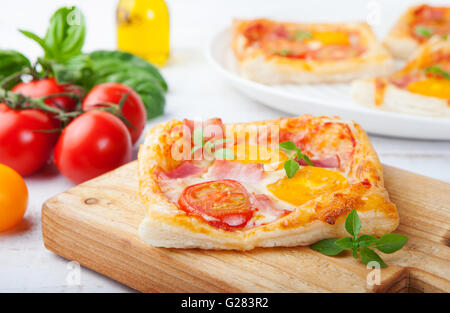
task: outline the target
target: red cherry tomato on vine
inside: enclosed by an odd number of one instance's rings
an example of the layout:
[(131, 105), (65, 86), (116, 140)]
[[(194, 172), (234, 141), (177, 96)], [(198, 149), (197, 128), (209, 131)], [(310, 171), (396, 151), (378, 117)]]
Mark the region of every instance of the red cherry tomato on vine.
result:
[(36, 109), (14, 110), (10, 109), (4, 104), (0, 104), (0, 162), (12, 168), (22, 176), (26, 176), (35, 172), (45, 165), (49, 158), (53, 147), (57, 140), (58, 134), (54, 132), (46, 132), (44, 131), (54, 130), (55, 127), (48, 115), (41, 111)]
[[(11, 91), (16, 92), (28, 97), (35, 98), (43, 97), (54, 94), (71, 92), (77, 94), (80, 92), (71, 85), (67, 84), (58, 84), (55, 78), (48, 78), (44, 79), (36, 80), (28, 82), (22, 82), (13, 87)], [(71, 111), (75, 109), (76, 103), (76, 99), (66, 96), (60, 96), (56, 97), (53, 97), (45, 100), (45, 103), (53, 107), (59, 108), (67, 111)]]
[[(28, 82), (22, 82), (13, 87), (11, 91), (19, 93), (27, 97), (38, 98), (60, 93), (73, 93), (80, 96), (80, 91), (71, 85), (67, 84), (58, 84), (55, 78), (48, 78), (46, 79), (36, 80)], [(49, 106), (61, 109), (64, 111), (69, 112), (73, 111), (76, 107), (77, 102), (76, 99), (66, 96), (59, 96), (55, 97), (49, 98), (44, 101)], [(52, 119), (54, 120), (56, 126), (60, 126), (60, 121), (56, 119)]]
[(82, 103), (83, 110), (90, 110), (101, 107), (105, 107), (106, 103), (115, 104), (119, 104), (123, 96), (128, 92), (128, 96), (122, 108), (121, 112), (123, 116), (133, 127), (126, 125), (130, 133), (133, 145), (138, 140), (145, 126), (147, 117), (145, 107), (139, 95), (131, 88), (125, 85), (118, 83), (105, 83), (95, 86), (87, 95)]
[(54, 155), (54, 161), (60, 172), (70, 180), (75, 183), (79, 183), (95, 177), (112, 170), (130, 161), (132, 148), (130, 134), (121, 120), (112, 114), (104, 111), (94, 110), (82, 114), (72, 121), (63, 131), (55, 148)]

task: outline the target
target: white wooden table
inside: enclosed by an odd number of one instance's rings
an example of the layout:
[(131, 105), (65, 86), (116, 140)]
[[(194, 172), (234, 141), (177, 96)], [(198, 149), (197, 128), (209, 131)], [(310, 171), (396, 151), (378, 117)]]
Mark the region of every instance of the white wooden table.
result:
[[(167, 96), (166, 114), (148, 123), (148, 126), (174, 118), (204, 118), (219, 116), (226, 122), (268, 119), (286, 116), (281, 112), (270, 109), (245, 97), (227, 85), (213, 70), (206, 61), (204, 51), (209, 40), (216, 31), (229, 24), (232, 17), (268, 16), (272, 17), (283, 16), (294, 19), (337, 21), (363, 19), (370, 14), (374, 2), (380, 9), (380, 23), (374, 29), (383, 36), (396, 17), (410, 1), (363, 1), (357, 0), (331, 1), (310, 2), (306, 1), (292, 1), (230, 0), (226, 1), (198, 0), (168, 0), (171, 16), (171, 36), (172, 54), (170, 62), (162, 71), (169, 84), (170, 91)], [(77, 270), (72, 263), (49, 252), (43, 247), (40, 221), (41, 205), (48, 198), (71, 187), (71, 183), (61, 176), (53, 166), (49, 165), (38, 173), (26, 179), (30, 194), (29, 206), (23, 222), (14, 230), (0, 234), (0, 292), (128, 292), (132, 290), (101, 275), (84, 268), (80, 269), (80, 285), (74, 278)], [(88, 1), (26, 0), (5, 1), (0, 1), (2, 16), (0, 20), (0, 48), (10, 48), (19, 50), (33, 58), (40, 54), (39, 47), (16, 32), (17, 28), (29, 29), (41, 34), (45, 31), (50, 15), (61, 5), (76, 3), (86, 15), (88, 30), (85, 51), (115, 48), (114, 8), (117, 1), (105, 0)], [(387, 164), (446, 181), (450, 181), (450, 142), (395, 139), (371, 135), (371, 140), (382, 161)]]

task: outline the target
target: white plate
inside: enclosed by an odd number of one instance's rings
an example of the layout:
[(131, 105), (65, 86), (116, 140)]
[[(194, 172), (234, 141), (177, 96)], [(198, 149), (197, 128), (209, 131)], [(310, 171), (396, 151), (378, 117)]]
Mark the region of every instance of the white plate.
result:
[(208, 48), (207, 55), (209, 60), (220, 74), (224, 77), (236, 88), (248, 96), (269, 106), (293, 114), (298, 115), (307, 113), (317, 115), (337, 115), (348, 120), (356, 120), (366, 131), (376, 134), (399, 137), (427, 139), (450, 140), (450, 118), (435, 118), (396, 113), (363, 107), (356, 103), (351, 97), (349, 92), (350, 84), (285, 85), (270, 86), (251, 81), (239, 76), (237, 69), (236, 62), (231, 49), (231, 30), (228, 28), (215, 35)]

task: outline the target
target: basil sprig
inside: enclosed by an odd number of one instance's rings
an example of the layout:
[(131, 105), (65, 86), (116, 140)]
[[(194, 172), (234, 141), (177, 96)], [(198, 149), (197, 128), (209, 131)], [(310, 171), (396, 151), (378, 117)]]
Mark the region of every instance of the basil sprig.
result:
[(71, 58), (80, 54), (85, 40), (86, 27), (83, 14), (75, 7), (64, 7), (57, 10), (50, 19), (50, 23), (48, 28), (44, 37), (42, 38), (32, 32), (24, 30), (19, 30), (22, 34), (35, 41), (42, 47), (45, 53), (45, 59), (60, 62), (64, 62)]
[(295, 143), (291, 141), (286, 141), (279, 144), (280, 149), (286, 154), (291, 157), (286, 161), (285, 160), (284, 167), (285, 171), (288, 178), (292, 178), (299, 169), (299, 164), (295, 159), (299, 160), (302, 159), (310, 166), (315, 166), (307, 155), (302, 153), (301, 149), (297, 147)]
[(388, 254), (393, 253), (401, 249), (408, 242), (408, 237), (404, 235), (391, 233), (390, 234), (386, 234), (379, 238), (369, 235), (364, 235), (358, 236), (361, 229), (361, 222), (356, 210), (354, 208), (348, 215), (345, 221), (345, 230), (353, 237), (335, 238), (331, 238), (322, 240), (310, 246), (310, 248), (326, 255), (332, 256), (337, 255), (346, 250), (351, 250), (354, 258), (358, 259), (358, 252), (362, 263), (367, 265), (370, 261), (377, 261), (381, 268), (385, 268), (387, 265), (373, 249), (374, 248), (384, 253)]
[[(221, 146), (225, 143), (229, 141), (228, 139), (220, 139), (213, 141), (205, 141), (202, 127), (198, 127), (193, 130), (192, 134), (194, 146), (191, 152), (193, 155), (197, 150), (201, 149), (205, 149), (208, 153), (212, 153), (216, 159), (227, 160), (233, 160), (236, 158), (234, 152), (227, 148), (222, 148)], [(217, 150), (216, 147), (219, 147)], [(214, 152), (211, 151), (214, 150)]]
[(135, 90), (140, 96), (146, 108), (148, 120), (163, 114), (165, 103), (165, 93), (169, 90), (166, 82), (155, 66), (143, 59), (127, 52), (98, 50), (90, 53), (82, 53), (85, 38), (86, 28), (84, 16), (77, 7), (64, 7), (57, 10), (51, 18), (45, 36), (41, 38), (34, 33), (24, 30), (20, 30), (21, 33), (35, 41), (42, 47), (44, 55), (35, 62), (41, 66), (31, 66), (29, 60), (18, 52), (7, 50), (0, 50), (0, 82), (8, 78), (7, 89), (19, 82), (25, 68), (31, 68), (26, 74), (32, 74), (34, 79), (53, 76), (60, 84), (73, 84), (83, 87), (86, 93), (96, 85), (106, 82), (118, 82), (127, 85)]
[(31, 64), (29, 60), (25, 56), (18, 52), (13, 50), (0, 50), (0, 84), (3, 85), (3, 81), (7, 81), (6, 86), (0, 86), (8, 89), (17, 84), (20, 80), (20, 75), (26, 68), (31, 68)]
[(431, 66), (424, 69), (426, 74), (431, 74), (435, 76), (441, 76), (447, 79), (450, 79), (450, 73), (443, 70), (440, 66), (436, 65), (432, 66)]

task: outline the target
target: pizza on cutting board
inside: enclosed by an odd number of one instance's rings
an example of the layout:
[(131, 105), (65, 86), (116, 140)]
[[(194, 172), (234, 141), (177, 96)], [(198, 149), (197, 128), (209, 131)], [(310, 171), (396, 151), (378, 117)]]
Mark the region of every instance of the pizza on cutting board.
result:
[(376, 38), (371, 29), (366, 23), (318, 24), (305, 24), (280, 22), (264, 19), (254, 20), (234, 20), (233, 25), (233, 31), (232, 46), (240, 74), (248, 79), (266, 84), (347, 82), (357, 78), (367, 78), (391, 73), (394, 69), (392, 57)]
[(442, 36), (438, 35), (430, 39), (419, 48), (403, 69), (389, 77), (371, 79), (369, 80), (357, 80), (352, 83), (351, 92), (356, 101), (367, 106), (392, 111), (419, 115), (441, 117), (450, 117), (450, 39), (447, 35)]
[(434, 35), (443, 35), (450, 34), (450, 7), (442, 7), (426, 5), (418, 5), (412, 7), (405, 12), (390, 31), (384, 43), (395, 58), (407, 59), (425, 42)]
[(344, 121), (336, 117), (304, 115), (297, 117), (249, 123), (225, 124), (219, 119), (211, 119), (202, 123), (189, 120), (175, 120), (155, 126), (147, 132), (144, 143), (140, 148), (138, 157), (139, 169), (139, 192), (146, 208), (146, 216), (139, 228), (140, 235), (144, 242), (156, 247), (247, 250), (260, 247), (308, 245), (325, 238), (340, 237), (346, 234), (344, 223), (346, 216), (352, 209), (356, 209), (362, 221), (362, 233), (378, 236), (393, 231), (398, 225), (399, 219), (395, 205), (391, 203), (383, 184), (382, 167), (368, 137), (358, 124)]

